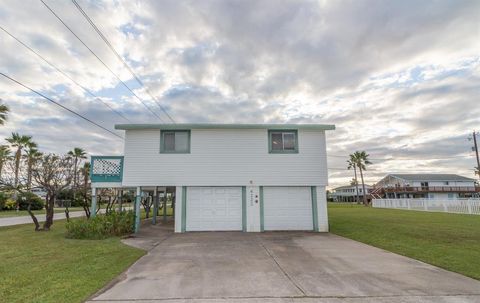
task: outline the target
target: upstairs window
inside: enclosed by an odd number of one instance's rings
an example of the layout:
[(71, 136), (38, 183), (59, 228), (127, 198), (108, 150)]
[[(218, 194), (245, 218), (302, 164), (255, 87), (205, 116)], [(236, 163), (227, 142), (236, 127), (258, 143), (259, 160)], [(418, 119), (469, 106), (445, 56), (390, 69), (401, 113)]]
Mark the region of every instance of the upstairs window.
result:
[(160, 152), (163, 153), (190, 153), (190, 130), (164, 130), (166, 131), (161, 131), (161, 135)]
[(298, 153), (298, 134), (297, 130), (271, 130), (268, 132), (269, 138), (269, 153)]

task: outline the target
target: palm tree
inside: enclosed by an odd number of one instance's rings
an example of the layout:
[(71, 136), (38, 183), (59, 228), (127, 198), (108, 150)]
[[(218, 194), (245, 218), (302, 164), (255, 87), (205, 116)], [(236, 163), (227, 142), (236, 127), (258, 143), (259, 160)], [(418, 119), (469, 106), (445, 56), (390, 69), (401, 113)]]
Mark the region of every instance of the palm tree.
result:
[(75, 191), (77, 187), (77, 178), (78, 172), (77, 168), (79, 160), (80, 159), (86, 159), (87, 157), (87, 153), (82, 148), (76, 147), (74, 149), (68, 152), (68, 156), (72, 157), (74, 160), (74, 180), (73, 184), (74, 190), (74, 197), (75, 195)]
[[(14, 187), (15, 189), (14, 194), (14, 198), (16, 199), (18, 183), (19, 181), (19, 172), (20, 162), (22, 154), (22, 150), (26, 147), (27, 147), (34, 142), (31, 141), (32, 137), (30, 136), (20, 135), (17, 133), (12, 133), (11, 137), (6, 139), (8, 143), (9, 142), (12, 147), (16, 148), (15, 157), (14, 155), (15, 163), (15, 174)], [(18, 204), (17, 207), (18, 209)]]
[(354, 181), (356, 189), (356, 201), (358, 204), (360, 200), (359, 197), (358, 183), (357, 172), (356, 168), (357, 168), (353, 154), (350, 154), (350, 158), (351, 159), (347, 160), (348, 168), (347, 166), (348, 170), (349, 170), (353, 168), (354, 172)]
[(26, 158), (27, 164), (27, 189), (31, 189), (32, 179), (32, 170), (35, 163), (39, 160), (42, 155), (42, 153), (38, 151), (37, 147), (37, 143), (31, 142), (27, 147), (26, 154), (23, 156)]
[(7, 119), (9, 110), (8, 106), (4, 105), (5, 104), (0, 104), (0, 125), (4, 125)]
[(366, 191), (365, 190), (365, 186), (363, 174), (363, 171), (365, 171), (367, 165), (372, 164), (368, 159), (369, 155), (364, 151), (357, 151), (352, 155), (353, 159), (356, 166), (359, 170), (361, 177), (363, 193), (363, 201), (365, 206), (368, 206), (367, 195)]
[(5, 145), (1, 145), (0, 148), (0, 179), (1, 177), (4, 165), (11, 157), (11, 152), (9, 146)]

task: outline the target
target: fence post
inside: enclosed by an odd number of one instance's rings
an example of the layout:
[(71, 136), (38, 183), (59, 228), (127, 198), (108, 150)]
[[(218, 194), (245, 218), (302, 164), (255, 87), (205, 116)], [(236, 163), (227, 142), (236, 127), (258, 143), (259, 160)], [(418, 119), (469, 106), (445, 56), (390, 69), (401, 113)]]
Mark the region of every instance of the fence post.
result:
[(442, 205), (443, 205), (444, 212), (448, 212), (448, 209), (446, 204), (445, 201), (442, 201)]
[(472, 214), (472, 204), (473, 202), (468, 200), (466, 201), (465, 201), (467, 205), (468, 213), (468, 214)]
[(424, 206), (424, 210), (427, 211), (428, 211), (428, 200), (423, 199), (422, 202), (423, 200)]
[(408, 209), (410, 210), (411, 208), (410, 200), (408, 199), (406, 199)]

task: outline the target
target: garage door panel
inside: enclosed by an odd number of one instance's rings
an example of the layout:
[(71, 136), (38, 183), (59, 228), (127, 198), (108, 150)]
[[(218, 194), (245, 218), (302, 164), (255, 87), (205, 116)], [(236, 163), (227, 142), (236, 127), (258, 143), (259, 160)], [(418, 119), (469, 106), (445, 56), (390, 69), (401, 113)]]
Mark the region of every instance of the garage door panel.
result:
[(242, 192), (241, 187), (187, 187), (186, 217), (186, 231), (211, 231), (242, 230)]
[(313, 230), (313, 222), (311, 192), (310, 187), (264, 187), (264, 230)]

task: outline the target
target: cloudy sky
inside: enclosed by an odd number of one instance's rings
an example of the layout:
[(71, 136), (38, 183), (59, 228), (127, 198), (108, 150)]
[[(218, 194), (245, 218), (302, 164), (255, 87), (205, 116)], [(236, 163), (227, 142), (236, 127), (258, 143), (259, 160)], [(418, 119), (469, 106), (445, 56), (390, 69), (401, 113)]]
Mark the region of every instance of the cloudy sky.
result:
[[(108, 69), (38, 0), (2, 0), (0, 7), (0, 26), (32, 49), (98, 98), (94, 97), (28, 50), (4, 31), (0, 30), (0, 71), (111, 130), (116, 122), (154, 123), (169, 120), (162, 108), (177, 122), (267, 123), (333, 123), (338, 129), (328, 133), (328, 144), (330, 185), (335, 186), (350, 181), (352, 172), (345, 170), (347, 155), (356, 150), (367, 150), (373, 163), (366, 174), (366, 181), (373, 182), (389, 172), (450, 172), (472, 177), (475, 163), (468, 136), (473, 129), (480, 129), (480, 1), (281, 1), (277, 0), (233, 1), (76, 1), (143, 82), (143, 88), (103, 41), (71, 1), (43, 0), (106, 65)], [(11, 109), (8, 123), (0, 129), (1, 141), (15, 131), (32, 136), (43, 151), (63, 153), (78, 145), (92, 154), (122, 154), (122, 140), (66, 112), (0, 75), (0, 97)], [(118, 80), (117, 76), (135, 93), (136, 97)]]

